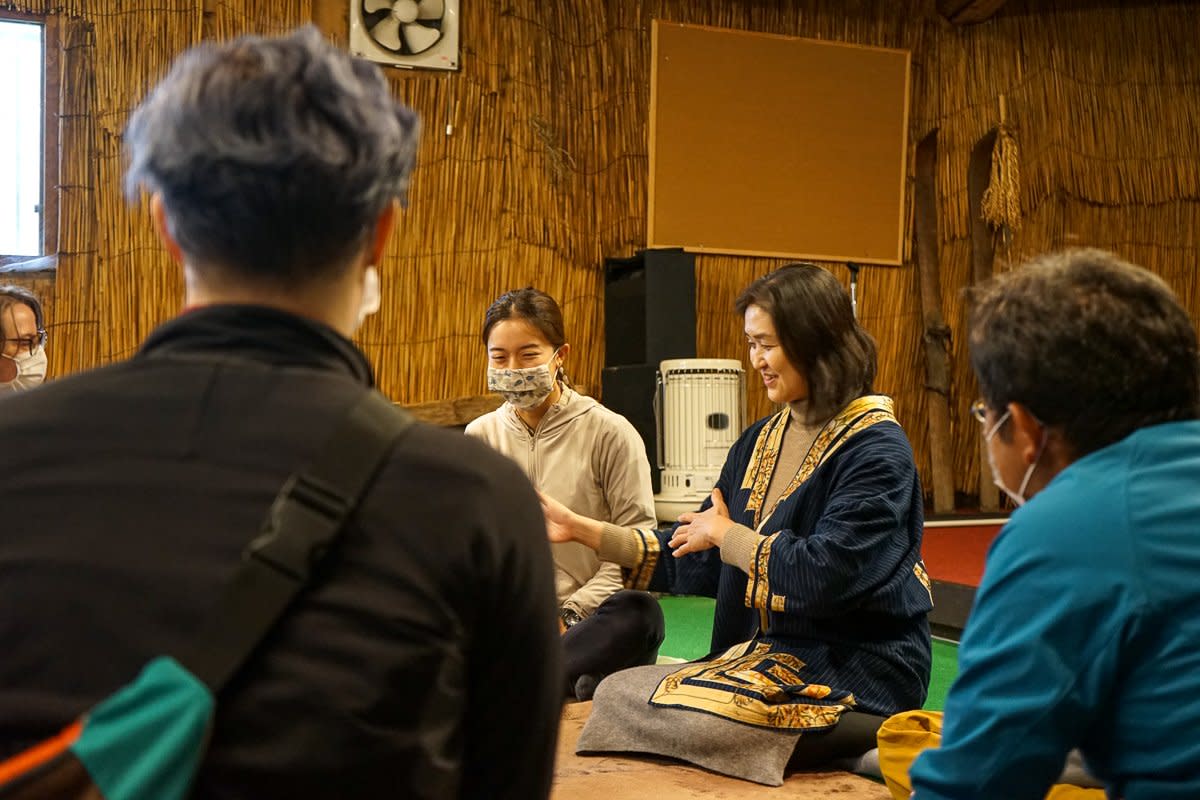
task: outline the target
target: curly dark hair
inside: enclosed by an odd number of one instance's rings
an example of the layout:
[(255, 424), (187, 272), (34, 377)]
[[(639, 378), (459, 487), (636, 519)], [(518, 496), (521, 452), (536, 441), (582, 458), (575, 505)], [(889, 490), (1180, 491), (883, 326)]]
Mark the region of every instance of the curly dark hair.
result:
[(986, 406), (999, 414), (1012, 402), (1022, 403), (1042, 424), (1060, 429), (1076, 459), (1113, 443), (1141, 428), (1169, 421), (1195, 419), (1200, 411), (1200, 358), (1194, 326), (1168, 286), (1158, 277), (1103, 250), (1079, 249), (1045, 255), (970, 292), (969, 339), (971, 358)]

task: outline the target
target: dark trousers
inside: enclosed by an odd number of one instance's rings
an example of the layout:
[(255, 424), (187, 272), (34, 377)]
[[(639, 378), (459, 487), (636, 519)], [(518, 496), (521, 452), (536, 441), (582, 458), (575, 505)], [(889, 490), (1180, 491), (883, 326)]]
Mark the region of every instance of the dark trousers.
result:
[(789, 763), (789, 769), (808, 769), (827, 768), (832, 760), (858, 758), (868, 751), (877, 748), (877, 731), (887, 718), (861, 712), (846, 711), (841, 716), (836, 726), (830, 731), (803, 735), (797, 742), (795, 751)]
[[(665, 625), (663, 614), (657, 600), (647, 592), (622, 590), (609, 597), (593, 614), (567, 630), (562, 637), (565, 657), (566, 693), (576, 695), (576, 686), (582, 676), (589, 676), (591, 689), (606, 675), (626, 668), (654, 663), (664, 637)], [(586, 699), (590, 699), (590, 691), (586, 691)]]

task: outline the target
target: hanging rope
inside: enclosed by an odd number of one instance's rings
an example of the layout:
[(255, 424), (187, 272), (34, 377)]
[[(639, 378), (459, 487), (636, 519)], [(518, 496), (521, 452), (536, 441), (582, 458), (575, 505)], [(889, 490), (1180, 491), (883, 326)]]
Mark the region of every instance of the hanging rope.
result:
[(1019, 152), (1014, 128), (1008, 120), (1004, 94), (999, 96), (1001, 118), (993, 151), (989, 185), (983, 194), (981, 208), (984, 219), (995, 228), (1011, 232), (1019, 229), (1021, 224), (1019, 160)]

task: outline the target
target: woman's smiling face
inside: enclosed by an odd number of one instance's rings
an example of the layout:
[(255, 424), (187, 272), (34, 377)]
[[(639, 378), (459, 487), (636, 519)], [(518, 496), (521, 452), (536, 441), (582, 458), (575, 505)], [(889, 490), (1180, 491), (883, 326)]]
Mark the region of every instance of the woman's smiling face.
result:
[(744, 330), (749, 350), (750, 365), (761, 375), (769, 399), (773, 402), (785, 404), (808, 399), (808, 384), (804, 375), (789, 361), (778, 339), (774, 322), (769, 314), (759, 306), (751, 305), (746, 308)]

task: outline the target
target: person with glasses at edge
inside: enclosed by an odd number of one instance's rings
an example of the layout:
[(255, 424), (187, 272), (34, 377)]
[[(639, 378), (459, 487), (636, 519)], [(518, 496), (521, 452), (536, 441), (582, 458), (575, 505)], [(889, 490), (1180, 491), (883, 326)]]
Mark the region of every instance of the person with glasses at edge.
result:
[(47, 336), (42, 306), (36, 295), (24, 287), (13, 285), (1, 285), (0, 290), (0, 330), (3, 334), (3, 348), (0, 352), (0, 395), (33, 388), (44, 382), (47, 370), (47, 359), (45, 348)]
[(1138, 800), (1200, 797), (1200, 559), (1200, 354), (1193, 322), (1163, 280), (1104, 251), (1077, 250), (1044, 256), (974, 291), (968, 341), (983, 400), (976, 408), (995, 482), (1018, 506), (990, 548), (982, 581), (959, 650), (959, 673), (947, 697), (940, 748), (921, 753), (909, 771), (916, 800), (1042, 798), (1058, 776), (1070, 751), (1077, 748), (1110, 797)]

